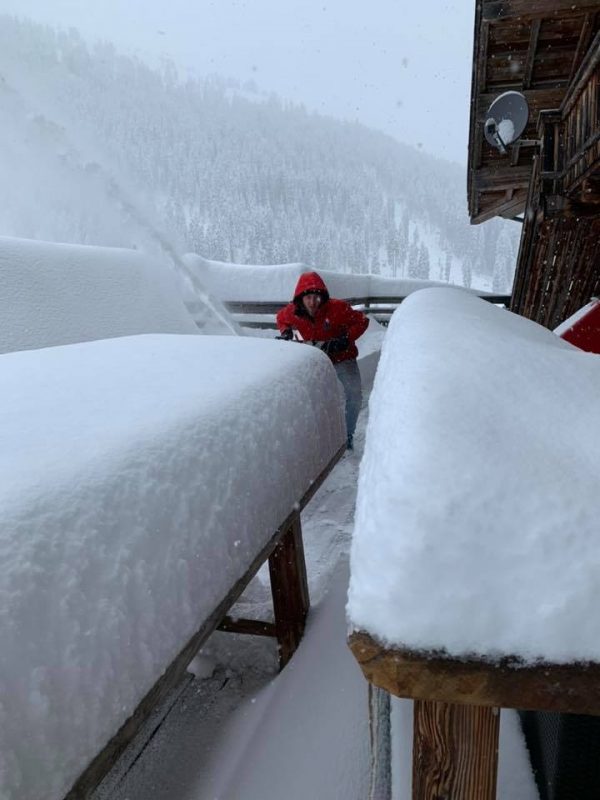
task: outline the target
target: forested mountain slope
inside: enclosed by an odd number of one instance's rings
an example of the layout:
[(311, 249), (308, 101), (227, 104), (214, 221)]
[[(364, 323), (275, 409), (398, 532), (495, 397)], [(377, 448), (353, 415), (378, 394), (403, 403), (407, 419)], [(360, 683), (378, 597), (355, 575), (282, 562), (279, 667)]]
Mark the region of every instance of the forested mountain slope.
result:
[[(260, 94), (254, 85), (239, 86), (220, 78), (181, 79), (170, 62), (155, 70), (136, 58), (120, 55), (110, 43), (87, 44), (76, 31), (57, 31), (23, 20), (0, 15), (0, 234), (102, 244), (142, 245), (135, 229), (140, 217), (154, 220), (179, 250), (195, 251), (210, 259), (252, 263), (276, 263), (300, 261), (329, 269), (448, 280), (502, 290), (510, 288), (520, 230), (515, 223), (495, 221), (474, 228), (468, 225), (464, 168), (421, 153), (369, 128), (307, 112), (306, 108)], [(130, 223), (131, 197), (137, 197), (145, 211), (133, 214), (137, 224)], [(124, 203), (120, 191), (125, 185), (130, 200)]]

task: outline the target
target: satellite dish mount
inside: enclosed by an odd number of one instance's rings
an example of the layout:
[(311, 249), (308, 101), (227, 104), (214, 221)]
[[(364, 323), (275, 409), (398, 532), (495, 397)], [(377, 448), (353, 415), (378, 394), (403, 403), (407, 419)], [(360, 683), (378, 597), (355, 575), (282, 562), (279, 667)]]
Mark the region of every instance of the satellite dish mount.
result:
[(540, 144), (538, 140), (528, 140), (520, 139), (527, 125), (529, 118), (529, 108), (526, 98), (522, 93), (515, 91), (507, 91), (497, 97), (489, 107), (484, 125), (484, 134), (487, 141), (503, 155), (507, 154), (509, 146), (534, 145)]

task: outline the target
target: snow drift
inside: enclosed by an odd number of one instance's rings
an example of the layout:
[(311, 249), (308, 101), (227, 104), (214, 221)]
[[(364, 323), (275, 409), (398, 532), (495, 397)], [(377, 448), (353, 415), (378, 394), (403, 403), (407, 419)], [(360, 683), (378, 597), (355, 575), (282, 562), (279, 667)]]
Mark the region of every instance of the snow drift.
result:
[(454, 289), (432, 289), (412, 295), (394, 315), (387, 334), (371, 400), (365, 451), (360, 472), (348, 608), (352, 626), (368, 631), (384, 643), (416, 649), (442, 649), (453, 655), (518, 656), (527, 661), (600, 660), (600, 621), (595, 613), (600, 573), (597, 497), (600, 478), (600, 357), (574, 349), (545, 328)]

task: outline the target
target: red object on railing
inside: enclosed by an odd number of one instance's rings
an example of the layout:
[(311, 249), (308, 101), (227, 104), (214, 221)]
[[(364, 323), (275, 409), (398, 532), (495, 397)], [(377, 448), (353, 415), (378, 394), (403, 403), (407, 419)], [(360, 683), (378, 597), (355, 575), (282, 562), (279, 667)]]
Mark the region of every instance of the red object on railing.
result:
[(593, 298), (590, 302), (555, 329), (555, 333), (568, 342), (585, 351), (600, 354), (600, 298)]

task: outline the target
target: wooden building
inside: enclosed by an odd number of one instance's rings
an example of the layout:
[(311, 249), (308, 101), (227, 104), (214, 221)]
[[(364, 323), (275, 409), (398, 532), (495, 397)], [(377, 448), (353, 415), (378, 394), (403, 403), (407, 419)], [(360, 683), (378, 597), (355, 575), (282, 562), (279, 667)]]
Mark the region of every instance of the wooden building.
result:
[[(600, 3), (596, 0), (476, 0), (476, 7), (468, 169), (468, 195), (470, 219), (475, 225), (496, 216), (520, 220), (523, 224), (511, 309), (552, 329), (600, 292)], [(493, 100), (508, 89), (524, 93), (530, 108), (529, 123), (521, 138), (526, 142), (509, 147), (505, 156), (488, 143), (484, 135), (485, 114)]]

